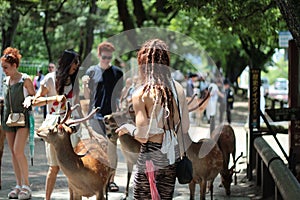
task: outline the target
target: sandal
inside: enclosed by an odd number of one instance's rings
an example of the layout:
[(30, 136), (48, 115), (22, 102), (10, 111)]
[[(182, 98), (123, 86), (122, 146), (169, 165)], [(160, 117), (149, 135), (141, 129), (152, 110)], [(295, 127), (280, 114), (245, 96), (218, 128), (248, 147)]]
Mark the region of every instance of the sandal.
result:
[(31, 197), (31, 192), (32, 192), (29, 186), (25, 185), (23, 185), (21, 191), (19, 192), (18, 199), (25, 200), (30, 199)]
[(108, 187), (110, 192), (118, 192), (119, 191), (119, 187), (115, 184), (117, 183), (111, 182), (110, 182)]
[(14, 189), (13, 187), (13, 190), (9, 192), (8, 197), (10, 199), (18, 199), (18, 195), (21, 189), (22, 188), (18, 185), (16, 185)]

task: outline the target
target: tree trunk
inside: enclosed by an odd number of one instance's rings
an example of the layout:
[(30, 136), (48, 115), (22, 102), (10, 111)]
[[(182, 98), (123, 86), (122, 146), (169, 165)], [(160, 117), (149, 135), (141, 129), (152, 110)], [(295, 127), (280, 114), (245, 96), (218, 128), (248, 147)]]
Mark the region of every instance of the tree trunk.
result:
[(45, 18), (43, 26), (43, 36), (44, 40), (48, 55), (48, 59), (50, 63), (51, 62), (53, 61), (52, 54), (49, 42), (47, 35), (48, 19), (49, 19), (48, 10), (45, 10)]
[[(289, 1), (283, 0), (276, 0), (277, 5), (279, 8), (283, 17), (284, 18), (291, 33), (296, 42), (298, 48), (300, 48), (300, 24), (299, 19), (296, 14), (297, 12), (292, 0), (287, 0)], [(299, 7), (298, 9), (300, 9)]]
[[(123, 30), (125, 31), (130, 30), (135, 28), (132, 18), (129, 13), (126, 1), (122, 0), (117, 0), (117, 2), (119, 17), (120, 20), (123, 24)], [(135, 31), (130, 31), (125, 33), (128, 39), (132, 45), (134, 50), (138, 48)]]
[[(8, 15), (6, 19), (7, 19), (7, 24), (6, 22), (4, 26), (3, 24), (2, 27), (2, 48), (1, 52), (3, 52), (4, 49), (10, 46), (12, 46), (13, 40), (16, 30), (16, 29), (18, 25), (20, 15), (18, 11), (16, 11), (16, 9), (12, 7), (9, 11), (11, 12), (7, 13)], [(5, 26), (6, 25), (8, 25), (8, 27), (6, 29)]]
[(96, 23), (92, 20), (91, 19), (92, 15), (95, 15), (97, 11), (97, 9), (96, 0), (92, 0), (90, 4), (89, 13), (89, 19), (87, 21), (86, 28), (85, 45), (83, 58), (84, 57), (85, 59), (92, 50), (94, 39), (94, 31), (95, 25)]

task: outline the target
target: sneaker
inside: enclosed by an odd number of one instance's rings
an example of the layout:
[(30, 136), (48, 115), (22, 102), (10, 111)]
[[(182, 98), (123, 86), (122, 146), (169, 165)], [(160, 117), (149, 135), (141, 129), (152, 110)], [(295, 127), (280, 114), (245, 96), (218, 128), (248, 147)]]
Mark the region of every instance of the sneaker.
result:
[(25, 185), (23, 185), (21, 191), (19, 192), (18, 199), (25, 200), (27, 200), (31, 198), (31, 192), (32, 192), (29, 186)]
[(13, 187), (13, 190), (9, 192), (8, 197), (10, 199), (18, 199), (18, 195), (21, 189), (21, 188), (18, 184), (17, 187), (16, 185), (14, 189)]

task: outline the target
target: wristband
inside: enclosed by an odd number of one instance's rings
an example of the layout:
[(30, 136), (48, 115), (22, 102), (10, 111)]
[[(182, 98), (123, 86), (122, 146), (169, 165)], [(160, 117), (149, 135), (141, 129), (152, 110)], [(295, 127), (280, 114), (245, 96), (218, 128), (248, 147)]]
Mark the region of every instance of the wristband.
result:
[(131, 135), (133, 138), (136, 130), (136, 128), (132, 131)]

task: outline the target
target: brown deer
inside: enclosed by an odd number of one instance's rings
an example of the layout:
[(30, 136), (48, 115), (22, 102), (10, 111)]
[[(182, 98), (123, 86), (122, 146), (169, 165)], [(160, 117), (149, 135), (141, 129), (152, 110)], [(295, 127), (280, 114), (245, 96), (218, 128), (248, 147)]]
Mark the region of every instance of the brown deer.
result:
[[(233, 170), (235, 169), (237, 160), (241, 157), (242, 157), (242, 153), (237, 159), (235, 159), (236, 149), (236, 140), (233, 128), (230, 125), (226, 124), (225, 125), (221, 125), (216, 128), (212, 133), (211, 137), (218, 145), (222, 152), (224, 160), (223, 165), (223, 167), (220, 173), (222, 181), (222, 184), (224, 187), (227, 195), (230, 195), (231, 191), (230, 192), (230, 187), (233, 180), (232, 179), (233, 174), (235, 174), (235, 186), (237, 183), (236, 172)], [(234, 163), (232, 167), (228, 168), (229, 163), (230, 159), (230, 154), (232, 155), (233, 163)]]
[[(184, 134), (184, 144), (187, 148), (186, 152), (188, 157), (192, 161), (193, 169), (193, 180), (189, 184), (190, 195), (190, 199), (194, 199), (195, 193), (195, 188), (196, 184), (200, 184), (200, 199), (205, 200), (207, 184), (209, 184), (211, 199), (213, 198), (213, 183), (215, 179), (222, 169), (223, 163), (223, 158), (222, 153), (217, 144), (214, 140), (207, 138), (201, 139), (197, 142), (192, 142), (191, 138), (190, 138), (189, 134)], [(178, 134), (178, 140), (180, 141), (182, 140), (182, 136)], [(183, 147), (181, 145), (181, 150)]]
[(89, 119), (96, 111), (91, 112), (87, 117), (75, 120), (70, 120), (71, 113), (70, 104), (67, 102), (67, 110), (63, 120), (58, 119), (58, 123), (46, 130), (38, 130), (38, 135), (46, 141), (52, 144), (55, 148), (60, 168), (67, 177), (70, 195), (70, 200), (78, 200), (82, 198), (82, 196), (89, 197), (96, 195), (96, 199), (99, 200), (105, 199), (104, 194), (107, 193), (107, 187), (108, 181), (112, 173), (112, 171), (106, 150), (107, 144), (107, 140), (103, 137), (83, 139), (78, 144), (73, 150), (70, 139), (70, 135), (75, 131), (75, 124), (83, 122)]
[(128, 196), (129, 187), (131, 175), (132, 175), (133, 167), (136, 164), (141, 144), (130, 135), (126, 134), (119, 137), (117, 133), (115, 133), (115, 130), (119, 127), (118, 125), (125, 123), (134, 123), (134, 116), (130, 106), (128, 111), (125, 111), (115, 112), (111, 114), (104, 117), (104, 122), (106, 126), (108, 139), (109, 138), (112, 142), (118, 141), (116, 140), (119, 139), (121, 146), (121, 151), (125, 158), (127, 166), (127, 181), (126, 188), (124, 194), (124, 198), (122, 199), (126, 199)]

